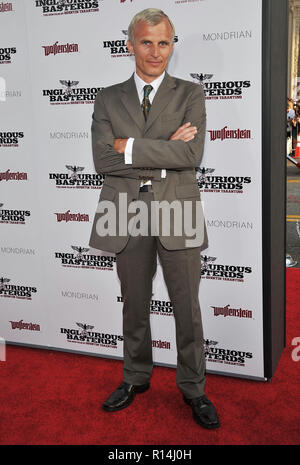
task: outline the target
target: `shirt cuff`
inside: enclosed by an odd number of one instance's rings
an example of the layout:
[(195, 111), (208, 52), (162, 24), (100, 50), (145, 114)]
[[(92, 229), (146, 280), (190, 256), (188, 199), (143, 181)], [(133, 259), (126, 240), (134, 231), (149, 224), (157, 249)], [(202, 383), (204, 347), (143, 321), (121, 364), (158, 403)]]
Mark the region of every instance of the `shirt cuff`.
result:
[(161, 172), (161, 178), (166, 178), (166, 169), (162, 169)]
[(125, 148), (124, 155), (124, 160), (125, 164), (132, 164), (132, 150), (134, 139), (135, 138), (128, 138)]

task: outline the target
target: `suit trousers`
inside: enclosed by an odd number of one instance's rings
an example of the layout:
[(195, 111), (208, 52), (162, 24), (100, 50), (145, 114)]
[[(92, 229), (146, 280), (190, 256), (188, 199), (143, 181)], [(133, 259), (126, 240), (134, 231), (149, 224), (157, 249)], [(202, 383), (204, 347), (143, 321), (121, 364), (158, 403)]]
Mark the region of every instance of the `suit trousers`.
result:
[(152, 296), (152, 282), (156, 271), (158, 255), (162, 268), (165, 281), (173, 308), (176, 332), (177, 360), (176, 382), (178, 387), (187, 398), (195, 398), (204, 394), (205, 378), (205, 363), (203, 333), (198, 294), (201, 272), (200, 248), (193, 248), (178, 250), (168, 250), (163, 247), (158, 237), (150, 234), (150, 204), (153, 199), (153, 192), (140, 192), (139, 199), (148, 204), (148, 235), (130, 236), (127, 245), (121, 252), (116, 254), (117, 271), (121, 284), (121, 290), (123, 301), (123, 318), (124, 358), (123, 371), (124, 381), (130, 384), (139, 385), (149, 382), (153, 370), (152, 343), (150, 321), (150, 304)]

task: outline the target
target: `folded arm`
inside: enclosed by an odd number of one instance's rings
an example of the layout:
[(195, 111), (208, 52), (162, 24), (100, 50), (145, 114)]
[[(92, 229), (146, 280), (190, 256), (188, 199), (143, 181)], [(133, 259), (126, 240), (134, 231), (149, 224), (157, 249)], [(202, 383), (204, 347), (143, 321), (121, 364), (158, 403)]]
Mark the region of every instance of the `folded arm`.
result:
[[(124, 159), (124, 154), (117, 151), (114, 147), (115, 136), (114, 136), (109, 116), (106, 109), (101, 92), (97, 96), (95, 103), (91, 129), (92, 135), (92, 143), (93, 157), (95, 168), (98, 173), (108, 174), (114, 176), (118, 176), (135, 179), (139, 179), (146, 174), (145, 170), (125, 164)], [(160, 179), (160, 169), (156, 170), (147, 170), (147, 176), (151, 176), (155, 179)]]
[(161, 169), (181, 170), (199, 167), (203, 152), (206, 124), (205, 99), (202, 87), (196, 85), (188, 100), (184, 119), (185, 123), (167, 140), (159, 139), (135, 138), (132, 149), (132, 165), (125, 164), (124, 155), (127, 139), (119, 139), (114, 137), (109, 117), (101, 93), (97, 95), (92, 125), (92, 137), (94, 164), (97, 172), (106, 173), (113, 175), (139, 179), (147, 173), (155, 179), (161, 179)]
[[(179, 169), (185, 169), (198, 167), (202, 158), (204, 143), (206, 124), (205, 99), (201, 86), (197, 86), (189, 98), (187, 105), (184, 121), (192, 124), (189, 126), (183, 125), (173, 134), (169, 140), (142, 139), (135, 139), (133, 144), (132, 159), (132, 167)], [(197, 131), (192, 138), (185, 139), (186, 132), (190, 128), (196, 127)]]

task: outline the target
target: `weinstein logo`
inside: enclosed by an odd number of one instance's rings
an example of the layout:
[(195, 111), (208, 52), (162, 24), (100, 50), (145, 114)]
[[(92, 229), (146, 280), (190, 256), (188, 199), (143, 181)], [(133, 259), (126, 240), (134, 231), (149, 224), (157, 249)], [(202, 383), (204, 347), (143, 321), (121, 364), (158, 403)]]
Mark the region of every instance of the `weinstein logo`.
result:
[(231, 308), (229, 304), (223, 307), (211, 306), (212, 307), (214, 316), (217, 316), (221, 315), (225, 317), (231, 316), (239, 318), (246, 318), (251, 319), (253, 318), (253, 314), (252, 310), (245, 309), (239, 308)]
[(13, 11), (12, 3), (10, 2), (0, 2), (0, 13), (9, 12), (9, 11)]
[(210, 141), (213, 141), (218, 140), (223, 141), (229, 139), (233, 139), (237, 140), (244, 139), (251, 139), (251, 130), (243, 129), (239, 129), (231, 130), (227, 129), (227, 125), (220, 130), (208, 130), (208, 131), (210, 135)]
[(2, 180), (9, 181), (26, 181), (27, 179), (27, 173), (23, 172), (11, 172), (9, 168), (6, 172), (0, 172), (0, 181), (4, 181)]
[(22, 320), (18, 321), (10, 321), (11, 325), (11, 327), (14, 331), (14, 329), (25, 330), (36, 331), (40, 331), (40, 325), (35, 323), (26, 323)]
[(171, 348), (171, 343), (168, 341), (156, 340), (152, 340), (152, 346), (153, 348), (166, 349), (170, 350)]
[(57, 40), (53, 45), (49, 45), (44, 46), (43, 44), (42, 48), (44, 49), (45, 56), (61, 54), (62, 53), (74, 53), (79, 52), (79, 47), (77, 43), (72, 43), (60, 44), (59, 45)]
[(62, 221), (66, 222), (66, 223), (71, 221), (72, 222), (76, 221), (77, 222), (89, 222), (89, 216), (88, 214), (76, 213), (70, 213), (70, 210), (69, 210), (64, 213), (54, 213), (56, 216), (57, 222), (62, 222)]

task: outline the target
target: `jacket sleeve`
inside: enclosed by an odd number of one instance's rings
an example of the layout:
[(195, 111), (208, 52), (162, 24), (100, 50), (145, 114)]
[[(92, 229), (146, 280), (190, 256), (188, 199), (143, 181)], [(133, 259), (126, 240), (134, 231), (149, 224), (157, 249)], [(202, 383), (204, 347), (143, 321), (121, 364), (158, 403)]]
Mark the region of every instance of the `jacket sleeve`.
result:
[(113, 146), (115, 137), (113, 133), (109, 115), (108, 114), (103, 97), (102, 92), (98, 92), (94, 106), (94, 112), (92, 116), (92, 124), (91, 128), (92, 138), (92, 147), (94, 164), (96, 172), (110, 175), (136, 179), (140, 179), (146, 175), (154, 178), (160, 180), (161, 176), (160, 170), (149, 170), (141, 169), (125, 164), (124, 155), (114, 150)]
[(206, 125), (206, 119), (205, 100), (204, 93), (201, 86), (197, 85), (189, 96), (184, 119), (184, 123), (191, 122), (193, 126), (197, 127), (198, 131), (194, 139), (189, 142), (178, 140), (147, 139), (142, 138), (134, 140), (132, 154), (132, 166), (135, 167), (177, 169), (181, 170), (198, 167), (200, 163), (203, 153)]

